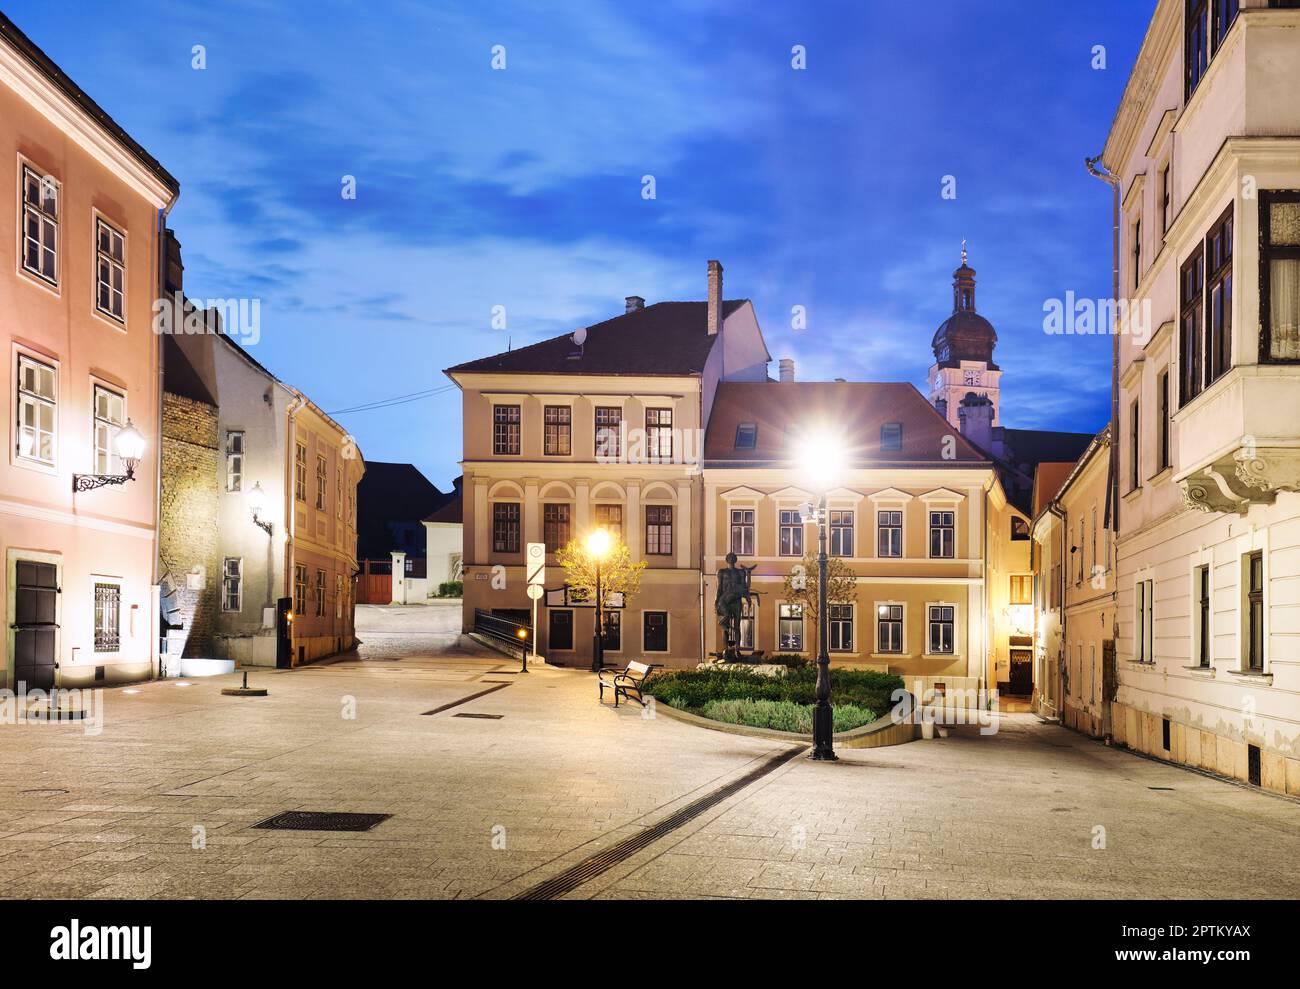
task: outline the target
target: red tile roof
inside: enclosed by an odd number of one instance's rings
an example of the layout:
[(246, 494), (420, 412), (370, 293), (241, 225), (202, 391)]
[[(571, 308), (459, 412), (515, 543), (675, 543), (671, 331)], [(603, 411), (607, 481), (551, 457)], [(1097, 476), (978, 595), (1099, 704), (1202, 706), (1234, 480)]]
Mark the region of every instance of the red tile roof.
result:
[[(704, 466), (787, 466), (799, 458), (797, 446), (803, 433), (817, 428), (842, 433), (849, 450), (847, 461), (852, 466), (894, 466), (948, 467), (990, 463), (986, 457), (942, 417), (910, 383), (880, 382), (722, 382), (717, 389), (704, 444)], [(888, 422), (902, 425), (901, 450), (881, 450), (881, 428)], [(755, 448), (735, 450), (737, 426), (743, 422), (758, 426)], [(952, 459), (943, 458), (945, 437), (952, 437)]]

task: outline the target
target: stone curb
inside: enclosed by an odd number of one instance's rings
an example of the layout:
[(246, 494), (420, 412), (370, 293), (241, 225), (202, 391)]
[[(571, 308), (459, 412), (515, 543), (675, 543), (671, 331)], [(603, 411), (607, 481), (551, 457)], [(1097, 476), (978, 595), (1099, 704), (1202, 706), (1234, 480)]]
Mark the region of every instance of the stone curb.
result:
[[(847, 748), (868, 748), (902, 744), (916, 740), (919, 736), (918, 725), (909, 723), (896, 723), (885, 716), (870, 724), (845, 732), (836, 733), (833, 738), (835, 744)], [(802, 734), (716, 721), (675, 708), (656, 698), (655, 713), (662, 711), (673, 719), (705, 729), (793, 744), (812, 744), (812, 734)]]

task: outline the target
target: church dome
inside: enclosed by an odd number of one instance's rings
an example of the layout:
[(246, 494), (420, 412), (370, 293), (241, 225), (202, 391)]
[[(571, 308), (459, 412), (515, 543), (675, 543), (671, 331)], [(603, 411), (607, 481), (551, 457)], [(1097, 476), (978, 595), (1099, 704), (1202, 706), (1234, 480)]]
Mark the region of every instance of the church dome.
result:
[(932, 347), (937, 364), (942, 367), (959, 367), (962, 361), (984, 362), (990, 370), (998, 370), (993, 361), (993, 351), (997, 342), (997, 334), (991, 323), (977, 312), (975, 306), (975, 270), (968, 266), (964, 247), (962, 264), (954, 273), (954, 303), (953, 314), (939, 326), (932, 340)]

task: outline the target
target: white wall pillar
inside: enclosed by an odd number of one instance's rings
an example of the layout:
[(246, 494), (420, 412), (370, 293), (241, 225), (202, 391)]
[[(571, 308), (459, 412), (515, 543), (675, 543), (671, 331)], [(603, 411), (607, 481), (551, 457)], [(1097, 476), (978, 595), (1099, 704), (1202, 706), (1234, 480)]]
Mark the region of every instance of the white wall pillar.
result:
[(626, 508), (627, 518), (625, 523), (626, 539), (632, 563), (642, 560), (642, 536), (644, 521), (641, 516), (641, 485), (639, 480), (628, 481), (627, 488), (627, 504)]
[(677, 484), (677, 503), (676, 512), (678, 517), (674, 521), (674, 534), (676, 541), (676, 565), (683, 570), (691, 568), (692, 532), (692, 510), (691, 483), (689, 479), (678, 479)]
[(485, 565), (488, 563), (492, 522), (491, 510), (488, 502), (488, 483), (484, 480), (466, 478), (464, 484), (472, 486), (473, 506), (473, 557), (467, 561), (477, 565)]
[(524, 543), (541, 541), (541, 530), (539, 500), (539, 483), (537, 479), (527, 479), (524, 484), (525, 497), (524, 502)]
[(392, 572), (391, 576), (392, 588), (392, 597), (391, 604), (406, 604), (405, 581), (405, 570), (406, 552), (392, 551), (390, 555), (392, 559)]

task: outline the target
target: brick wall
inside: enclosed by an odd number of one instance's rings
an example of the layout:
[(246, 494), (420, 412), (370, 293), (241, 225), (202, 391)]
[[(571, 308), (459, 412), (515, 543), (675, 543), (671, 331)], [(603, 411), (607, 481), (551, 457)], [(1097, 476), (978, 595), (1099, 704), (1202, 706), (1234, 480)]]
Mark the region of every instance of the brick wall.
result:
[(212, 656), (212, 634), (220, 605), (221, 561), (218, 556), (219, 442), (217, 407), (171, 393), (164, 393), (160, 543), (163, 578), (164, 612), (170, 612), (169, 622), (183, 624), (185, 628), (169, 633), (167, 658)]

